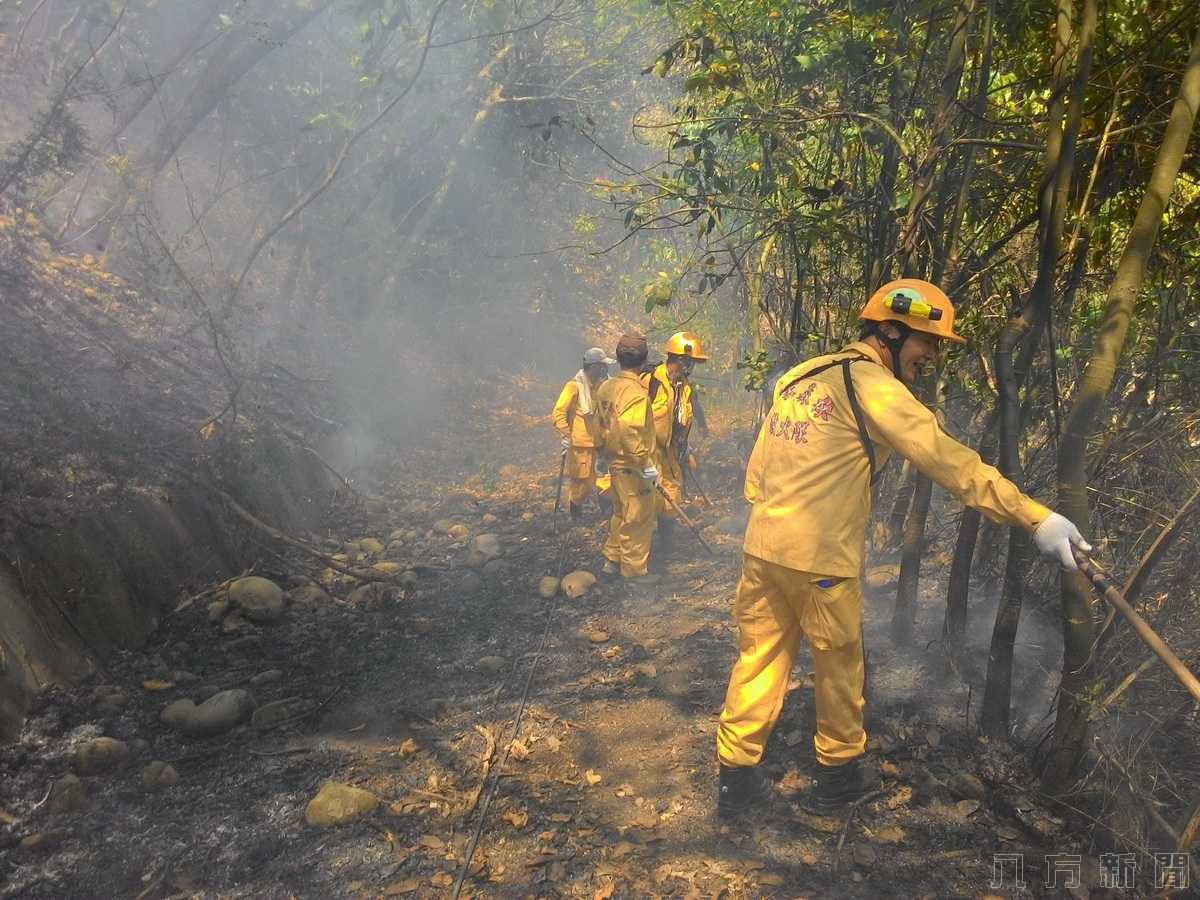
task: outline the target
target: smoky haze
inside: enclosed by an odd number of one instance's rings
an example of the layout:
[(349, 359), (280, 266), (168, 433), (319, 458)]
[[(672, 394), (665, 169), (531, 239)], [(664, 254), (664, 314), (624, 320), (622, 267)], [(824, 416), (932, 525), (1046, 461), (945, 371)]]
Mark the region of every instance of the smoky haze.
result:
[[(604, 330), (595, 314), (614, 294), (623, 263), (594, 264), (573, 225), (580, 215), (607, 215), (580, 183), (613, 170), (596, 143), (635, 163), (648, 152), (629, 136), (635, 110), (656, 99), (638, 73), (655, 42), (653, 29), (634, 29), (610, 12), (562, 1), (510, 9), (382, 2), (176, 2), (118, 4), (113, 11), (49, 4), (32, 16), (9, 12), (5, 30), (22, 38), (6, 83), (33, 81), (36, 92), (5, 90), (4, 111), (11, 143), (49, 108), (75, 119), (83, 145), (65, 169), (35, 173), (25, 197), (65, 253), (92, 256), (155, 306), (159, 335), (201, 356), (215, 383), (192, 415), (233, 429), (235, 416), (276, 406), (263, 382), (280, 391), (295, 423), (361, 456), (374, 441), (405, 443), (470, 420), (471, 386), (489, 385), (503, 398), (502, 376), (568, 377), (578, 365), (579, 352)], [(48, 65), (39, 50), (51, 39), (75, 47), (75, 53)], [(582, 267), (607, 270), (584, 283)]]

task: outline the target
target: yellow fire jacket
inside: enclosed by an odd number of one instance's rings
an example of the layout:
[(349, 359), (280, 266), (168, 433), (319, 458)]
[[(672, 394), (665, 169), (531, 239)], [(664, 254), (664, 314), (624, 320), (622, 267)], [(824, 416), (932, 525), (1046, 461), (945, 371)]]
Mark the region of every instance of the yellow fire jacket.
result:
[(565, 383), (554, 408), (552, 417), (555, 428), (562, 436), (570, 439), (573, 447), (590, 448), (597, 446), (588, 428), (585, 418), (578, 411), (580, 386), (573, 378)]
[[(678, 440), (682, 440), (690, 429), (694, 416), (692, 401), (692, 386), (685, 381), (679, 390), (673, 385), (665, 363), (656, 366), (654, 371), (643, 376), (643, 382), (650, 392), (652, 379), (658, 383), (653, 392), (652, 409), (657, 445), (661, 448), (671, 447)], [(673, 421), (677, 421), (678, 425), (673, 425)]]
[(622, 467), (640, 470), (652, 464), (651, 456), (655, 447), (654, 421), (652, 416), (646, 388), (635, 371), (622, 370), (617, 376), (607, 379), (597, 390), (594, 397), (597, 408), (599, 434), (603, 436), (602, 447), (612, 466)]
[[(893, 450), (911, 461), (919, 470), (964, 503), (997, 522), (1033, 530), (1051, 511), (1027, 496), (975, 452), (946, 434), (930, 411), (882, 364), (879, 354), (867, 343), (855, 341), (839, 352), (805, 361), (785, 373), (777, 384), (773, 404), (759, 434), (747, 468), (745, 496), (753, 505), (743, 545), (746, 553), (793, 569), (838, 577), (858, 576), (871, 506), (870, 465), (847, 389), (841, 359), (866, 357), (848, 366), (866, 432), (874, 449), (876, 466), (881, 468)], [(805, 373), (831, 363), (835, 365), (806, 378)]]

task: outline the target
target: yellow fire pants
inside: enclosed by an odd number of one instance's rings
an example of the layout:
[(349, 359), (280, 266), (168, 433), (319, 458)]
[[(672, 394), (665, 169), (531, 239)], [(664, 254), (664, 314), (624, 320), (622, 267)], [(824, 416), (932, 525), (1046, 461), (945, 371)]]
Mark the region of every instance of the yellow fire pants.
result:
[(572, 447), (568, 452), (565, 474), (567, 478), (567, 493), (569, 502), (576, 505), (581, 505), (590, 493), (596, 482), (595, 467), (595, 460), (596, 452), (594, 448), (586, 447)]
[[(656, 464), (660, 473), (660, 482), (667, 495), (678, 505), (682, 504), (683, 474), (674, 450), (669, 447), (657, 449), (655, 455)], [(676, 518), (677, 514), (670, 506), (663, 497), (656, 492), (657, 516), (664, 518)]]
[[(745, 554), (732, 614), (739, 630), (739, 657), (733, 668), (718, 729), (717, 752), (720, 762), (728, 766), (757, 765), (781, 711), (794, 659), (802, 634), (808, 637), (814, 662), (817, 726), (814, 741), (816, 757), (820, 764), (837, 767), (865, 753), (866, 735), (863, 726), (864, 663), (861, 625), (862, 597), (858, 578), (830, 578), (785, 567)], [(817, 582), (833, 582), (824, 588)]]
[(634, 473), (622, 469), (610, 468), (613, 506), (613, 514), (609, 524), (609, 534), (603, 548), (603, 555), (612, 562), (619, 563), (622, 576), (637, 576), (646, 574), (652, 539), (656, 524), (656, 497), (652, 483), (642, 478), (640, 472)]

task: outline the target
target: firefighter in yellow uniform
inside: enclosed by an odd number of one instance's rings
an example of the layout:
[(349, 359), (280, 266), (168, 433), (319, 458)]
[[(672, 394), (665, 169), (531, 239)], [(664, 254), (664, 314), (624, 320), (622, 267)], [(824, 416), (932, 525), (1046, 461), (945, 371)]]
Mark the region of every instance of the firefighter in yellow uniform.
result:
[[(684, 476), (683, 467), (689, 434), (695, 418), (695, 398), (689, 379), (695, 363), (707, 361), (700, 339), (690, 332), (677, 332), (667, 341), (665, 361), (643, 376), (651, 401), (656, 437), (655, 463), (660, 473), (663, 491), (676, 504), (682, 503)], [(676, 513), (660, 494), (658, 498), (659, 525), (656, 540), (656, 558), (660, 558), (674, 537)]]
[(564, 473), (568, 480), (568, 497), (570, 518), (577, 520), (581, 517), (583, 503), (596, 483), (595, 409), (594, 392), (608, 376), (608, 366), (614, 363), (601, 348), (592, 347), (585, 352), (582, 367), (571, 380), (566, 382), (555, 405), (552, 416), (554, 425), (561, 436), (563, 451), (566, 455)]
[(639, 376), (647, 355), (647, 343), (639, 334), (625, 334), (617, 344), (616, 357), (621, 369), (620, 373), (602, 384), (596, 392), (599, 431), (611, 481), (613, 512), (603, 552), (605, 559), (604, 572), (650, 583), (656, 579), (648, 574), (647, 567), (656, 520), (655, 486), (660, 475), (654, 464), (654, 425), (647, 391)]
[(837, 352), (798, 364), (780, 378), (746, 470), (745, 497), (752, 503), (733, 615), (739, 630), (739, 656), (731, 673), (717, 735), (719, 769), (718, 813), (723, 816), (740, 813), (769, 794), (768, 782), (756, 767), (781, 710), (795, 654), (802, 636), (810, 643), (815, 671), (817, 778), (803, 805), (827, 813), (866, 795), (876, 780), (859, 761), (865, 751), (860, 569), (874, 476), (893, 451), (960, 500), (997, 522), (1030, 530), (1037, 548), (1073, 569), (1072, 547), (1091, 549), (1071, 522), (1027, 496), (972, 450), (945, 434), (932, 413), (908, 389), (921, 366), (935, 359), (941, 340), (964, 342), (953, 330), (954, 309), (946, 295), (931, 283), (903, 278), (883, 286), (864, 306), (861, 339)]

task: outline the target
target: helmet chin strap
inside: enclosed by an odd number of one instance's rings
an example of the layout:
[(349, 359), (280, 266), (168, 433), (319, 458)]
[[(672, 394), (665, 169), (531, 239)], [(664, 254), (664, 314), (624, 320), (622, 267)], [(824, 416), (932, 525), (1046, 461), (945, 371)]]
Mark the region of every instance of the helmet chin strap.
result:
[(899, 380), (903, 380), (901, 373), (900, 358), (901, 348), (913, 331), (903, 323), (893, 322), (899, 333), (896, 337), (888, 337), (880, 326), (877, 330), (877, 334), (888, 348), (891, 356), (893, 374)]

